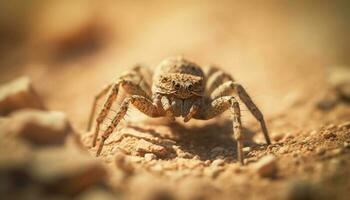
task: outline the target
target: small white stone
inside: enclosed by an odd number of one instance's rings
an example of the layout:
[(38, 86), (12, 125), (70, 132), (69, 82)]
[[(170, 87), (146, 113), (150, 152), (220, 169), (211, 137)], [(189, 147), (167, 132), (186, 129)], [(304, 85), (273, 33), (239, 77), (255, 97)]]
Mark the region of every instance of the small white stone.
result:
[(166, 148), (160, 145), (151, 143), (152, 142), (147, 141), (143, 139), (142, 139), (138, 141), (137, 146), (137, 152), (144, 155), (144, 154), (148, 153), (152, 153), (156, 155), (162, 157), (160, 156), (165, 156), (168, 152)]
[(213, 166), (223, 166), (224, 164), (224, 160), (222, 159), (216, 159), (218, 160), (214, 160), (212, 163)]
[(151, 161), (156, 159), (157, 157), (155, 154), (151, 153), (146, 153), (144, 156), (145, 160), (147, 161)]
[(209, 160), (207, 160), (203, 162), (204, 166), (209, 166), (211, 163), (211, 161)]
[(281, 147), (279, 150), (279, 153), (283, 154), (288, 153), (289, 149), (287, 146), (283, 146), (285, 147)]
[(44, 106), (41, 100), (33, 88), (30, 79), (27, 77), (21, 77), (10, 82), (0, 87), (0, 115), (6, 115), (14, 111), (26, 108), (40, 109), (43, 110)]
[(153, 171), (159, 172), (163, 171), (163, 169), (162, 165), (158, 164), (157, 164), (152, 167)]
[(322, 147), (319, 147), (316, 149), (316, 153), (319, 155), (324, 155), (326, 151), (326, 149)]
[(311, 136), (316, 135), (318, 132), (316, 130), (312, 130), (310, 133)]
[(272, 177), (276, 174), (277, 170), (277, 160), (275, 156), (270, 154), (263, 157), (256, 163), (253, 166), (254, 170), (262, 177)]
[(50, 111), (49, 112), (36, 110), (21, 110), (11, 114), (10, 120), (8, 124), (9, 128), (9, 132), (29, 142), (34, 145), (44, 145), (63, 144), (68, 134), (73, 133), (71, 126), (68, 121), (66, 115), (60, 112)]
[(247, 153), (251, 151), (251, 147), (244, 147), (243, 150), (243, 152)]

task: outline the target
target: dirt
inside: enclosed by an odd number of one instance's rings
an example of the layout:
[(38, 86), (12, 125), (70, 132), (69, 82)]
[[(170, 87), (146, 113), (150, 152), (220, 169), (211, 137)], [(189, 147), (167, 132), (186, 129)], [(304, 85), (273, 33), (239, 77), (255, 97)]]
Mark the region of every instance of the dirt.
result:
[[(350, 65), (347, 54), (350, 45), (349, 39), (347, 3), (340, 1), (333, 6), (295, 3), (234, 3), (224, 1), (220, 4), (206, 1), (201, 4), (185, 2), (175, 2), (169, 3), (153, 1), (149, 4), (140, 2), (97, 3), (92, 1), (88, 4), (74, 3), (63, 1), (29, 8), (28, 24), (13, 35), (21, 38), (20, 42), (1, 48), (0, 79), (3, 84), (23, 75), (30, 77), (33, 86), (48, 110), (58, 110), (65, 113), (75, 133), (61, 134), (70, 139), (63, 143), (41, 147), (32, 147), (12, 136), (3, 141), (11, 149), (2, 151), (1, 156), (18, 151), (13, 158), (0, 159), (1, 167), (7, 161), (6, 170), (19, 163), (33, 167), (24, 171), (35, 178), (19, 189), (15, 186), (12, 194), (24, 194), (12, 197), (29, 200), (27, 193), (37, 194), (43, 186), (46, 192), (39, 198), (89, 199), (250, 199), (348, 199), (350, 186), (350, 108), (348, 99), (349, 76), (343, 76), (341, 83), (334, 81), (328, 69), (337, 69), (332, 66), (346, 66), (334, 73), (346, 74)], [(175, 55), (182, 55), (200, 65), (214, 64), (233, 75), (247, 90), (264, 114), (273, 144), (267, 146), (258, 124), (243, 105), (243, 120), (246, 158), (244, 167), (237, 162), (235, 142), (232, 138), (232, 124), (229, 113), (209, 121), (196, 121), (171, 123), (163, 119), (149, 119), (132, 108), (123, 122), (107, 141), (100, 158), (95, 158), (96, 148), (90, 148), (92, 133), (85, 131), (93, 97), (101, 88), (138, 62), (153, 67), (163, 59)], [(57, 156), (57, 162), (64, 162), (66, 157), (72, 155), (73, 166), (55, 165), (55, 159), (49, 158)], [(0, 123), (0, 130), (10, 120), (11, 115), (3, 114)], [(46, 171), (37, 165), (51, 164)], [(1, 177), (2, 183), (13, 180)], [(84, 180), (88, 183), (81, 186), (79, 180)], [(118, 108), (116, 105), (110, 119)], [(1, 188), (0, 193), (9, 193)], [(337, 89), (340, 83), (342, 90)], [(25, 37), (18, 33), (26, 33)], [(66, 15), (61, 15), (63, 9)]]

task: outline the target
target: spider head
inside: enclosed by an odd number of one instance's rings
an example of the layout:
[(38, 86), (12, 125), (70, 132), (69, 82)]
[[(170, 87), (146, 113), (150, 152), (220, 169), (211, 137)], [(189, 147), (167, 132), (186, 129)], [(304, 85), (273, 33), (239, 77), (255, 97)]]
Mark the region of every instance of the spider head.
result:
[(204, 82), (203, 78), (204, 77), (187, 74), (175, 73), (170, 73), (160, 77), (158, 84), (157, 83), (158, 88), (158, 92), (165, 94), (171, 95), (178, 98), (184, 99), (192, 97), (198, 97), (203, 96), (204, 90)]

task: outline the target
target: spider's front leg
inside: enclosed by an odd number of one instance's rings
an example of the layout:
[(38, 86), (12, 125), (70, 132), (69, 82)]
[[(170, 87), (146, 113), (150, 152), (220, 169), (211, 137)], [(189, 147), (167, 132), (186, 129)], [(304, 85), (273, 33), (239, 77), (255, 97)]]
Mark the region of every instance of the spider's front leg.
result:
[(244, 164), (243, 159), (244, 161), (243, 148), (243, 139), (241, 133), (242, 127), (241, 122), (241, 118), (240, 107), (238, 102), (234, 97), (230, 96), (224, 96), (214, 100), (209, 103), (205, 104), (195, 113), (193, 117), (197, 119), (205, 119), (205, 120), (213, 118), (219, 115), (230, 108), (233, 119), (233, 137), (237, 142), (237, 157), (239, 161), (240, 161), (242, 165)]
[(159, 102), (158, 106), (162, 108), (163, 108), (164, 111), (167, 118), (171, 121), (175, 121), (175, 118), (173, 112), (173, 104), (171, 104), (169, 98), (165, 96), (161, 96), (163, 97), (159, 97)]
[(185, 104), (184, 106), (186, 107), (189, 105), (186, 105), (188, 102), (190, 107), (188, 114), (183, 118), (184, 122), (188, 122), (191, 119), (196, 115), (200, 108), (203, 104), (203, 99), (201, 98), (199, 99), (197, 99), (193, 101), (185, 101)]
[(144, 96), (150, 99), (151, 90), (149, 86), (150, 84), (148, 79), (149, 75), (147, 68), (143, 68), (139, 66), (136, 66), (130, 71), (123, 75), (115, 82), (108, 85), (97, 95), (95, 97), (92, 108), (90, 113), (88, 125), (88, 131), (90, 131), (92, 124), (93, 119), (96, 111), (97, 103), (103, 96), (107, 95), (109, 90), (109, 94), (105, 103), (96, 120), (96, 124), (95, 131), (93, 137), (92, 144), (93, 148), (96, 144), (97, 139), (100, 128), (100, 126), (107, 116), (109, 112), (114, 101), (117, 99), (120, 87), (122, 87), (127, 94), (132, 95), (137, 95)]
[(130, 105), (131, 104), (140, 111), (145, 114), (151, 117), (158, 117), (162, 115), (162, 111), (160, 110), (158, 106), (149, 99), (143, 96), (135, 95), (133, 95), (133, 96), (125, 98), (122, 104), (121, 105), (119, 110), (116, 114), (111, 123), (102, 135), (100, 143), (97, 151), (96, 156), (99, 156), (101, 152), (104, 145), (105, 140), (106, 140), (117, 126), (121, 120), (125, 115)]
[(88, 128), (89, 130), (91, 128), (92, 120), (93, 119), (96, 108), (97, 102), (101, 97), (107, 93), (109, 88), (111, 88), (110, 92), (106, 101), (96, 120), (96, 125), (93, 137), (92, 143), (92, 147), (94, 147), (96, 144), (97, 139), (101, 124), (107, 116), (110, 110), (113, 103), (116, 99), (118, 95), (119, 87), (121, 82), (116, 82), (118, 83), (113, 83), (113, 84), (109, 86), (105, 89), (95, 98), (94, 102), (89, 119), (89, 123)]
[(95, 96), (92, 107), (91, 108), (87, 129), (88, 133), (90, 131), (92, 126), (93, 120), (95, 114), (98, 101), (105, 96), (112, 87), (113, 87), (114, 83), (112, 83), (107, 85), (96, 95)]

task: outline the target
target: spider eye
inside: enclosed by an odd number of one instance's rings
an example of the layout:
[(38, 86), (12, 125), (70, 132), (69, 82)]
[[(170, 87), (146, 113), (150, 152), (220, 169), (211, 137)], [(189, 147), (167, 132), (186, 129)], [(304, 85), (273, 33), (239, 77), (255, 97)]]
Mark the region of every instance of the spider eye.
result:
[(192, 90), (193, 89), (193, 85), (191, 84), (190, 83), (187, 87), (188, 90)]
[(172, 84), (176, 90), (180, 89), (180, 83), (175, 82), (177, 81), (172, 81)]

